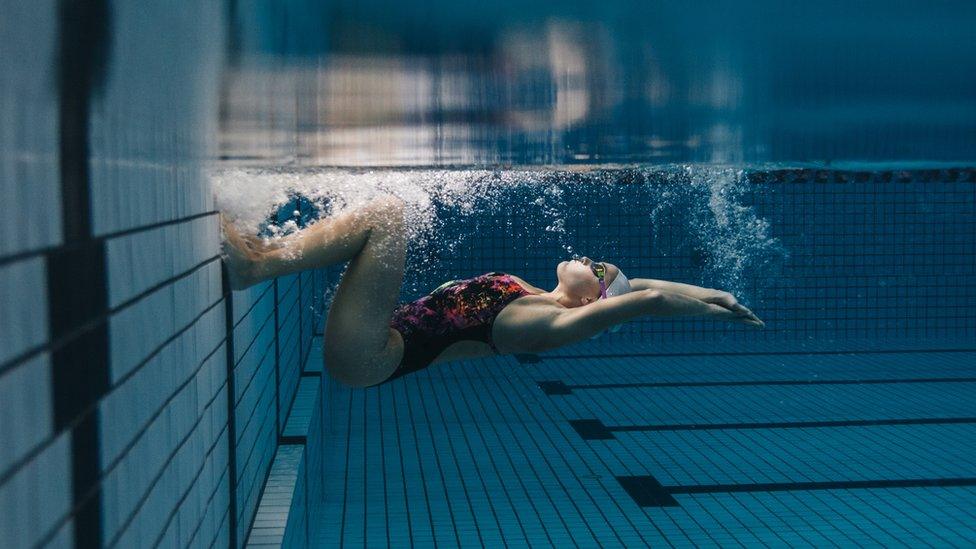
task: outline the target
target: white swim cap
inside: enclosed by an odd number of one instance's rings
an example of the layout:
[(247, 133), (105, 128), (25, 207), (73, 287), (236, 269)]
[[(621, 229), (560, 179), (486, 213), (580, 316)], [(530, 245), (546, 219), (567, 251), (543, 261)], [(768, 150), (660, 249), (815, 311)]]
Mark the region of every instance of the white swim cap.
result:
[[(632, 290), (629, 280), (623, 272), (618, 269), (618, 273), (614, 280), (606, 289), (606, 294), (608, 299), (612, 297), (622, 295), (631, 292)], [(595, 339), (604, 333), (614, 333), (620, 330), (623, 324), (618, 324), (609, 328), (604, 332), (602, 332), (591, 337), (591, 339)]]
[(607, 288), (606, 292), (607, 298), (625, 294), (631, 292), (632, 290), (629, 280), (625, 274), (618, 269), (618, 273), (614, 280)]

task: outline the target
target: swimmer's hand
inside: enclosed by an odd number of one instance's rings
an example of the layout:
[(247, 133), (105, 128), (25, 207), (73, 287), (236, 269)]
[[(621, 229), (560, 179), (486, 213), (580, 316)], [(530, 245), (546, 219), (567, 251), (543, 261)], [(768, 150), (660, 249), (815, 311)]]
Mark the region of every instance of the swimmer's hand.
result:
[(756, 316), (753, 312), (743, 305), (739, 303), (735, 297), (730, 293), (718, 290), (712, 290), (711, 294), (702, 298), (702, 301), (711, 305), (724, 309), (724, 311), (715, 310), (714, 315), (736, 322), (740, 322), (760, 327), (764, 327), (764, 322)]

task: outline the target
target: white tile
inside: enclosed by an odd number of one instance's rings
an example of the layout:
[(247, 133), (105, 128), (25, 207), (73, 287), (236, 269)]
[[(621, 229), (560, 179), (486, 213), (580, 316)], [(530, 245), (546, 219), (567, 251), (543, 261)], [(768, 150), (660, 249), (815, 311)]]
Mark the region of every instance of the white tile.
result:
[(67, 521), (58, 531), (54, 537), (46, 547), (49, 549), (70, 549), (74, 547), (74, 539), (73, 535), (74, 531), (74, 519)]
[[(235, 402), (239, 406), (244, 405), (244, 395), (249, 394), (254, 396), (256, 387), (265, 381), (258, 371), (262, 365), (267, 363), (269, 355), (273, 355), (273, 339), (274, 333), (270, 324), (265, 327), (263, 332), (259, 332), (250, 347), (238, 362), (233, 371), (235, 386)], [(247, 337), (237, 341), (242, 345), (246, 345), (253, 335), (246, 333)]]
[[(234, 328), (234, 346), (235, 362), (240, 361), (245, 354), (251, 352), (251, 348), (259, 348), (263, 349), (262, 342), (258, 341), (252, 342), (262, 328), (274, 330), (274, 321), (272, 317), (274, 309), (274, 293), (270, 290), (248, 310), (244, 311), (239, 321)], [(235, 316), (238, 310), (235, 303)]]
[[(205, 2), (187, 2), (177, 12), (164, 6), (133, 6), (120, 4), (113, 10), (113, 39), (111, 45), (112, 72), (101, 93), (102, 102), (115, 108), (94, 110), (91, 122), (92, 133), (101, 137), (92, 142), (92, 155), (106, 166), (94, 172), (93, 205), (96, 233), (102, 234), (181, 217), (212, 209), (212, 197), (201, 169), (204, 162), (212, 158), (216, 132), (213, 121), (217, 119), (219, 70), (222, 34), (220, 6)], [(160, 20), (172, 31), (160, 40), (146, 41), (143, 37), (154, 34)]]
[(0, 334), (3, 334), (3, 343), (0, 347), (0, 365), (28, 350), (44, 343), (48, 338), (48, 320), (46, 296), (46, 271), (43, 258), (33, 258), (0, 267)]
[[(209, 429), (210, 419), (196, 414), (196, 385), (191, 382), (167, 404), (166, 408), (143, 432), (141, 426), (168, 394), (175, 390), (179, 379), (162, 379), (178, 367), (162, 357), (158, 364), (154, 360), (115, 392), (121, 394), (131, 387), (134, 394), (141, 395), (136, 405), (146, 410), (130, 411), (136, 422), (128, 422), (125, 433), (104, 434), (103, 445), (104, 459), (113, 457), (108, 453), (117, 450), (134, 436), (139, 437), (134, 448), (123, 458), (118, 470), (110, 472), (106, 481), (106, 500), (110, 493), (117, 501), (106, 501), (106, 529), (113, 536), (132, 511), (134, 506), (157, 474), (165, 467), (163, 476), (156, 484), (147, 502), (139, 512), (139, 533), (126, 532), (125, 536), (149, 536), (154, 539), (162, 525), (147, 517), (168, 515), (200, 466), (210, 442), (202, 443), (202, 433)], [(103, 408), (103, 421), (108, 425), (116, 423), (116, 432), (126, 420), (113, 414), (111, 405)], [(210, 407), (203, 410), (204, 415), (226, 409), (226, 402), (219, 398), (210, 402)], [(168, 464), (164, 461), (191, 430), (193, 434)], [(138, 463), (137, 478), (125, 478), (132, 472), (131, 463)], [(118, 494), (115, 489), (122, 481), (126, 493)], [(212, 357), (201, 371), (220, 361)], [(198, 363), (203, 360), (203, 355), (191, 357)], [(189, 331), (181, 340), (193, 339)], [(116, 395), (112, 394), (102, 402), (110, 402)]]
[(6, 471), (13, 463), (22, 458), (32, 449), (52, 434), (52, 405), (50, 401), (50, 370), (48, 353), (44, 353), (0, 376), (0, 432), (4, 441), (0, 446), (0, 473)]
[[(110, 332), (111, 380), (114, 384), (128, 373), (176, 332), (184, 328), (206, 308), (220, 299), (220, 292), (216, 291), (215, 280), (219, 280), (219, 266), (215, 261), (172, 285), (160, 289), (119, 312), (109, 320)], [(197, 322), (206, 324), (206, 328), (195, 332), (196, 341), (214, 342), (207, 352), (222, 338), (223, 329), (222, 325), (223, 309), (217, 305)], [(177, 295), (203, 296), (201, 300), (177, 300)], [(176, 366), (189, 367), (191, 363), (175, 358), (169, 358)], [(198, 348), (196, 342), (181, 342), (189, 348)]]
[(172, 288), (167, 287), (160, 289), (111, 317), (109, 321), (110, 339), (110, 380), (114, 385), (140, 363), (175, 331), (171, 304)]
[(270, 288), (273, 283), (270, 280), (256, 285), (242, 291), (237, 291), (232, 293), (232, 300), (234, 316), (233, 320), (235, 325), (241, 321), (249, 312), (254, 304), (261, 299), (266, 298), (268, 293), (274, 293)]
[(171, 548), (176, 549), (181, 546), (179, 542), (179, 516), (173, 518), (169, 525), (165, 531), (160, 543), (158, 547), (165, 548)]
[(170, 225), (109, 239), (106, 245), (108, 269), (110, 307), (116, 307), (161, 282), (185, 272), (219, 253), (219, 232), (217, 216), (209, 216), (174, 225)]
[(62, 242), (60, 208), (58, 105), (55, 87), (51, 84), (56, 78), (56, 64), (51, 62), (57, 51), (57, 3), (53, 0), (39, 0), (31, 3), (4, 2), (0, 28), (3, 44), (3, 53), (0, 57), (0, 150), (0, 196), (8, 207), (4, 216), (0, 216), (0, 256), (29, 251), (56, 245)]
[(70, 434), (64, 433), (0, 487), (0, 547), (26, 547), (34, 544), (50, 532), (58, 520), (66, 516), (70, 508), (71, 501)]

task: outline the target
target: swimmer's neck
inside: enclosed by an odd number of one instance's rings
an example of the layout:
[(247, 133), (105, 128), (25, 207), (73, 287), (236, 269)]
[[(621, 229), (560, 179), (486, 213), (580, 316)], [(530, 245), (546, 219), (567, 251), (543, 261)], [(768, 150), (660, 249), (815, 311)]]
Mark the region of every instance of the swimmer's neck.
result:
[(560, 282), (552, 291), (544, 292), (538, 295), (552, 299), (564, 307), (569, 308), (577, 307), (582, 305), (578, 297), (575, 296), (566, 291)]

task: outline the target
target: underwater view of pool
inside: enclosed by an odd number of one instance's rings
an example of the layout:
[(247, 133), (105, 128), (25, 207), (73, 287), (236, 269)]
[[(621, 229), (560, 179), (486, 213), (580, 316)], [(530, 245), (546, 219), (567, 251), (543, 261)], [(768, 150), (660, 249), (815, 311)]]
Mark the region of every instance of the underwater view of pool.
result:
[[(231, 170), (217, 175), (218, 202), (273, 239), (389, 192), (408, 202), (410, 246), (402, 299), (413, 300), (449, 279), (496, 271), (513, 273), (545, 289), (555, 285), (555, 263), (575, 253), (612, 261), (629, 274), (728, 289), (765, 320), (763, 329), (698, 320), (641, 318), (610, 334), (560, 350), (442, 364), (371, 389), (347, 389), (326, 377), (310, 432), (308, 538), (311, 546), (408, 545), (681, 545), (964, 544), (973, 537), (973, 408), (976, 269), (974, 170), (952, 166), (851, 166), (847, 169), (783, 165), (730, 167), (696, 165), (479, 170), (347, 170), (312, 168)], [(266, 193), (259, 204), (232, 201), (261, 194), (244, 190), (251, 184)], [(326, 286), (334, 291), (342, 268), (328, 271)]]
[(976, 2), (717, 0), (582, 1), (186, 0), (181, 2), (0, 0), (0, 273), (0, 547), (342, 547), (975, 546), (976, 538), (976, 29)]

